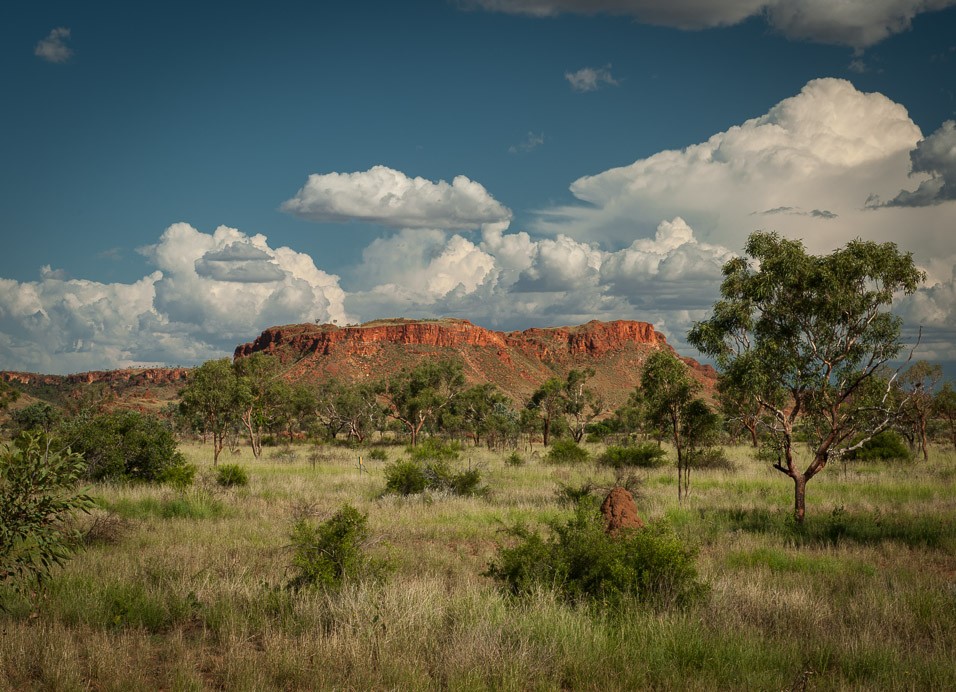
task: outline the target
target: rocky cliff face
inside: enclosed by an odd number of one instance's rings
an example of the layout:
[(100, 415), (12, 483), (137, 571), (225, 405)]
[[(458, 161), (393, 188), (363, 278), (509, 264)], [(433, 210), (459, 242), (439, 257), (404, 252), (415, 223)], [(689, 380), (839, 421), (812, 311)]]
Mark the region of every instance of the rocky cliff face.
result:
[(9, 383), (27, 386), (45, 385), (52, 386), (64, 386), (101, 383), (109, 385), (147, 386), (184, 385), (190, 369), (186, 368), (149, 368), (147, 369), (127, 369), (104, 371), (94, 371), (65, 375), (49, 375), (12, 371), (0, 371), (0, 379)]
[[(258, 353), (272, 354), (284, 364), (288, 379), (319, 380), (332, 377), (348, 382), (379, 380), (428, 358), (452, 358), (462, 362), (466, 378), (472, 383), (491, 382), (516, 401), (522, 403), (549, 377), (565, 378), (570, 370), (591, 368), (595, 374), (588, 384), (602, 396), (608, 411), (622, 404), (639, 380), (640, 370), (647, 355), (654, 349), (673, 349), (651, 324), (635, 321), (590, 322), (584, 325), (503, 332), (486, 329), (460, 319), (420, 320), (390, 319), (349, 326), (303, 324), (273, 327), (262, 332), (254, 341), (236, 347), (235, 359)], [(99, 387), (120, 405), (142, 408), (158, 408), (176, 398), (190, 371), (185, 368), (150, 368), (79, 373), (65, 376), (0, 371), (0, 377), (23, 391), (45, 399), (76, 399), (86, 387)], [(714, 369), (683, 358), (706, 388), (712, 388), (716, 375)]]
[[(571, 369), (592, 368), (596, 373), (590, 384), (601, 392), (609, 406), (620, 405), (638, 382), (640, 367), (649, 351), (660, 348), (671, 349), (663, 336), (648, 323), (633, 321), (593, 322), (573, 327), (537, 328), (511, 332), (499, 332), (477, 326), (463, 319), (419, 320), (381, 320), (360, 325), (341, 327), (333, 325), (293, 325), (270, 328), (252, 342), (238, 346), (234, 356), (239, 359), (259, 352), (274, 355), (285, 364), (290, 377), (312, 379), (333, 377), (352, 382), (385, 377), (424, 358), (455, 358), (462, 361), (467, 379), (472, 382), (492, 382), (515, 400), (523, 400), (549, 377), (565, 377)], [(713, 379), (713, 371), (689, 360), (699, 379), (706, 384)]]

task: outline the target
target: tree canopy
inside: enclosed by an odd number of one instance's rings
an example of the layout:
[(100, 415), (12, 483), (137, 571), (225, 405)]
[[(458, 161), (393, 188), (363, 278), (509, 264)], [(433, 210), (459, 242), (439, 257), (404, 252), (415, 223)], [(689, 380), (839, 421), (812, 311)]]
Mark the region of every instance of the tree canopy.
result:
[[(724, 383), (755, 400), (763, 413), (769, 443), (779, 452), (774, 467), (794, 480), (796, 517), (801, 522), (805, 515), (805, 484), (833, 460), (888, 427), (901, 413), (897, 399), (890, 396), (892, 387), (880, 377), (887, 363), (902, 354), (901, 319), (887, 310), (897, 292), (912, 293), (926, 277), (914, 264), (911, 253), (900, 252), (895, 244), (855, 240), (827, 255), (810, 255), (800, 241), (786, 239), (773, 232), (752, 233), (745, 247), (746, 257), (734, 258), (724, 265), (720, 300), (714, 304), (712, 317), (694, 325), (688, 336), (690, 343), (715, 360)], [(808, 466), (801, 469), (793, 449), (798, 431), (808, 440), (813, 457)]]

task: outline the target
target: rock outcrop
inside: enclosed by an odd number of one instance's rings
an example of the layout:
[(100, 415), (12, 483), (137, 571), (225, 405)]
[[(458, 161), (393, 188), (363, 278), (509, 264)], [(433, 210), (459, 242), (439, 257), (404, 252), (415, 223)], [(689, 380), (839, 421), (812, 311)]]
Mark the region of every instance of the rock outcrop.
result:
[[(234, 357), (241, 358), (257, 353), (275, 354), (285, 365), (291, 379), (334, 377), (351, 382), (388, 376), (405, 367), (412, 367), (423, 358), (455, 358), (463, 363), (466, 378), (472, 383), (491, 382), (516, 401), (523, 401), (549, 377), (564, 378), (571, 369), (591, 368), (596, 373), (589, 384), (602, 395), (608, 409), (622, 404), (639, 380), (640, 369), (648, 353), (659, 348), (671, 349), (665, 338), (648, 323), (635, 321), (590, 322), (580, 326), (528, 329), (523, 331), (503, 332), (486, 329), (461, 319), (411, 320), (393, 319), (346, 326), (304, 324), (275, 327), (265, 330), (255, 341), (238, 346)], [(714, 376), (692, 361), (699, 379), (706, 383)]]
[[(302, 324), (273, 327), (262, 332), (254, 341), (238, 346), (233, 354), (236, 359), (259, 353), (274, 355), (283, 363), (286, 376), (291, 380), (321, 380), (334, 377), (345, 382), (380, 380), (430, 357), (460, 360), (469, 383), (491, 382), (520, 405), (546, 380), (552, 377), (564, 378), (573, 369), (592, 369), (594, 374), (587, 384), (602, 397), (605, 411), (611, 411), (624, 403), (638, 381), (645, 357), (655, 349), (673, 349), (650, 323), (623, 320), (607, 322), (593, 321), (583, 325), (502, 332), (481, 327), (461, 319), (414, 320), (390, 319), (349, 326)], [(0, 378), (40, 398), (74, 397), (79, 388), (92, 385), (107, 389), (118, 400), (156, 408), (175, 398), (188, 377), (188, 368), (145, 368), (88, 372), (62, 376), (2, 371)], [(712, 368), (684, 358), (706, 389), (711, 389), (717, 375)]]

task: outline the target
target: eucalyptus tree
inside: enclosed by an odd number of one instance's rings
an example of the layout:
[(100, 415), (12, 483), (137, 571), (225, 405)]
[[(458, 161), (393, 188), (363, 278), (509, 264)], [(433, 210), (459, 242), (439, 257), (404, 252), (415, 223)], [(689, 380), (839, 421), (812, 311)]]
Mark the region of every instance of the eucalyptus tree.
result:
[(424, 360), (411, 370), (404, 370), (390, 378), (383, 385), (381, 394), (386, 404), (387, 415), (400, 422), (409, 434), (411, 445), (416, 446), (419, 435), (425, 426), (436, 421), (443, 410), (450, 407), (455, 397), (462, 389), (465, 383), (462, 364), (453, 360)]
[(223, 448), (227, 434), (239, 419), (240, 405), (240, 392), (237, 379), (231, 361), (226, 358), (206, 362), (190, 372), (186, 385), (180, 393), (180, 412), (184, 419), (194, 422), (200, 432), (212, 435), (215, 466)]
[(716, 417), (698, 395), (702, 385), (689, 374), (687, 366), (669, 351), (660, 348), (649, 355), (642, 367), (640, 389), (643, 415), (653, 429), (670, 439), (674, 446), (678, 473), (678, 498), (681, 503), (689, 491), (692, 460), (701, 447), (707, 443), (716, 424)]
[[(880, 377), (887, 363), (902, 354), (901, 319), (888, 311), (896, 292), (913, 293), (925, 278), (908, 253), (901, 252), (895, 244), (855, 240), (829, 254), (818, 256), (808, 254), (802, 243), (771, 232), (755, 232), (745, 245), (746, 257), (737, 257), (724, 264), (720, 300), (714, 304), (711, 318), (695, 324), (688, 336), (688, 341), (716, 362), (723, 385), (753, 396), (769, 424), (766, 441), (776, 457), (774, 467), (793, 481), (795, 519), (804, 521), (806, 484), (833, 460), (863, 445), (868, 439), (893, 424), (902, 414), (906, 401), (893, 396), (895, 373), (886, 378)], [(802, 467), (796, 453), (797, 439), (802, 436), (809, 442), (810, 462)]]
[(903, 372), (899, 379), (902, 394), (909, 401), (904, 409), (905, 417), (925, 461), (928, 459), (927, 424), (932, 415), (936, 386), (942, 376), (942, 367), (919, 359)]

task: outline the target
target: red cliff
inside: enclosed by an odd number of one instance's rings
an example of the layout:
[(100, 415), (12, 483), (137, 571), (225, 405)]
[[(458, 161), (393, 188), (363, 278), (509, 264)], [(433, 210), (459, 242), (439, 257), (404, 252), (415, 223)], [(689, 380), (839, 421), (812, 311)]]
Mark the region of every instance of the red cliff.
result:
[[(596, 372), (591, 384), (602, 393), (610, 406), (622, 403), (639, 379), (640, 368), (647, 353), (658, 348), (671, 348), (663, 336), (648, 323), (633, 321), (593, 322), (573, 327), (537, 328), (511, 332), (492, 331), (460, 319), (421, 320), (392, 319), (347, 326), (305, 324), (275, 327), (265, 330), (255, 341), (236, 347), (235, 357), (240, 358), (259, 353), (274, 355), (286, 365), (291, 378), (318, 379), (332, 377), (353, 381), (385, 377), (426, 357), (455, 358), (462, 361), (468, 381), (491, 382), (515, 399), (523, 399), (549, 377), (563, 377), (572, 369), (591, 368)], [(711, 372), (686, 358), (702, 381), (712, 380)]]

